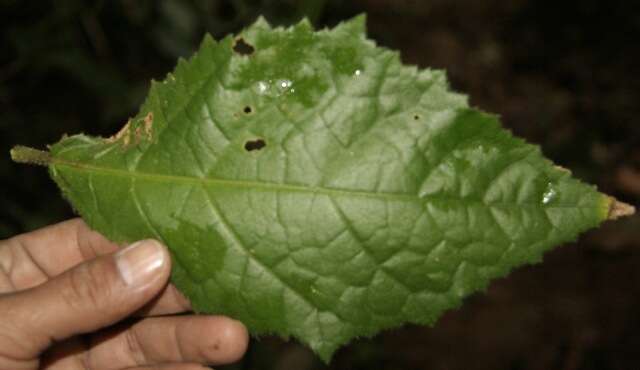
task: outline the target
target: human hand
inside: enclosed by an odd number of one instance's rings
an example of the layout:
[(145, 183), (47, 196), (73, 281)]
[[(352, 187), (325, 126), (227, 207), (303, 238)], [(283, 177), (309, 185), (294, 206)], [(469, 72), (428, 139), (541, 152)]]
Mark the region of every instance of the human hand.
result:
[(224, 364), (236, 361), (245, 353), (248, 342), (247, 330), (241, 323), (222, 316), (203, 316), (197, 315), (165, 316), (190, 310), (189, 302), (171, 285), (167, 285), (170, 272), (170, 257), (166, 248), (152, 240), (143, 241), (122, 249), (99, 234), (90, 230), (82, 220), (74, 219), (0, 242), (0, 370), (45, 369), (49, 370), (126, 369), (164, 369), (187, 370), (204, 369), (201, 364)]

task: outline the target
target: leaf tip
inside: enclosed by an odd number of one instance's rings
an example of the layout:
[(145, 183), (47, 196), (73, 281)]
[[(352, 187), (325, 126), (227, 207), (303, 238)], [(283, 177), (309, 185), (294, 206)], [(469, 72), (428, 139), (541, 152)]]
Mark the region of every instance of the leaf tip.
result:
[(200, 49), (206, 48), (210, 48), (215, 47), (216, 43), (216, 41), (211, 34), (207, 33), (204, 36), (200, 45)]
[(635, 207), (629, 204), (619, 201), (613, 197), (609, 197), (609, 205), (607, 219), (610, 220), (614, 220), (635, 214)]
[(323, 350), (316, 352), (316, 353), (320, 359), (325, 365), (329, 365), (333, 356), (335, 349), (330, 349), (328, 350)]
[(48, 166), (51, 161), (51, 155), (49, 152), (35, 149), (28, 147), (18, 145), (20, 146), (16, 146), (10, 150), (10, 155), (13, 161), (17, 163), (35, 164), (36, 165)]
[(305, 17), (301, 19), (296, 26), (297, 29), (298, 27), (307, 30), (312, 30), (313, 28), (313, 26), (310, 20), (306, 17)]
[(351, 19), (341, 23), (333, 30), (343, 30), (348, 33), (363, 36), (366, 34), (366, 16), (364, 13), (358, 15)]
[(267, 20), (264, 16), (260, 15), (261, 16), (258, 16), (254, 23), (248, 28), (253, 28), (270, 29), (271, 27), (270, 23)]
[(361, 13), (354, 17), (350, 22), (356, 27), (364, 32), (366, 29), (367, 16), (365, 13)]

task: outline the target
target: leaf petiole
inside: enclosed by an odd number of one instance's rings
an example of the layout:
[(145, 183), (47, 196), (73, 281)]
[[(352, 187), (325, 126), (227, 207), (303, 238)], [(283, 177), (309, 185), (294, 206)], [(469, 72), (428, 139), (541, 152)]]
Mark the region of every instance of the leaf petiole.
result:
[(22, 163), (38, 165), (47, 166), (49, 165), (52, 159), (51, 155), (49, 152), (36, 149), (24, 146), (19, 145), (11, 149), (10, 153), (12, 160), (18, 163)]

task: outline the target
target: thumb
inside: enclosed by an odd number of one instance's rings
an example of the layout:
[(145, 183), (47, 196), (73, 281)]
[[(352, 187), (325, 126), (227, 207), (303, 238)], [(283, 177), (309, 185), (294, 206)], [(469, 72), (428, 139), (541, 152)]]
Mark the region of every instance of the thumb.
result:
[(70, 270), (35, 288), (6, 296), (0, 298), (0, 326), (3, 330), (2, 336), (14, 343), (16, 352), (27, 358), (36, 357), (54, 341), (59, 341), (76, 335), (93, 331), (110, 325), (126, 317), (141, 307), (161, 291), (167, 282), (170, 272), (170, 258), (167, 249), (155, 240), (145, 240), (133, 244), (114, 254), (102, 256), (77, 266)]

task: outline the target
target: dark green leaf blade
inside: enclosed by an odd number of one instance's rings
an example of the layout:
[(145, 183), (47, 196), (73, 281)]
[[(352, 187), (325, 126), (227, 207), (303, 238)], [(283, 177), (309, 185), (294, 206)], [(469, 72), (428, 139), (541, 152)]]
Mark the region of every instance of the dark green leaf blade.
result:
[[(195, 57), (180, 63), (164, 82), (154, 83), (142, 110), (115, 136), (107, 139), (76, 135), (51, 146), (50, 173), (72, 204), (92, 227), (119, 242), (155, 237), (168, 245), (174, 258), (173, 282), (190, 298), (196, 311), (227, 314), (244, 322), (253, 334), (271, 333), (299, 338), (327, 361), (339, 346), (355, 338), (407, 323), (432, 324), (445, 310), (458, 306), (463, 298), (519, 265), (539, 261), (545, 251), (606, 220), (615, 202), (544, 159), (538, 148), (510, 135), (494, 117), (468, 107), (464, 96), (450, 92), (442, 72), (403, 66), (396, 53), (377, 47), (364, 36), (364, 16), (330, 29), (314, 32), (306, 21), (288, 29), (272, 28), (261, 19), (235, 39), (229, 36), (217, 43), (207, 36)], [(252, 46), (241, 53), (233, 50), (237, 41)]]

